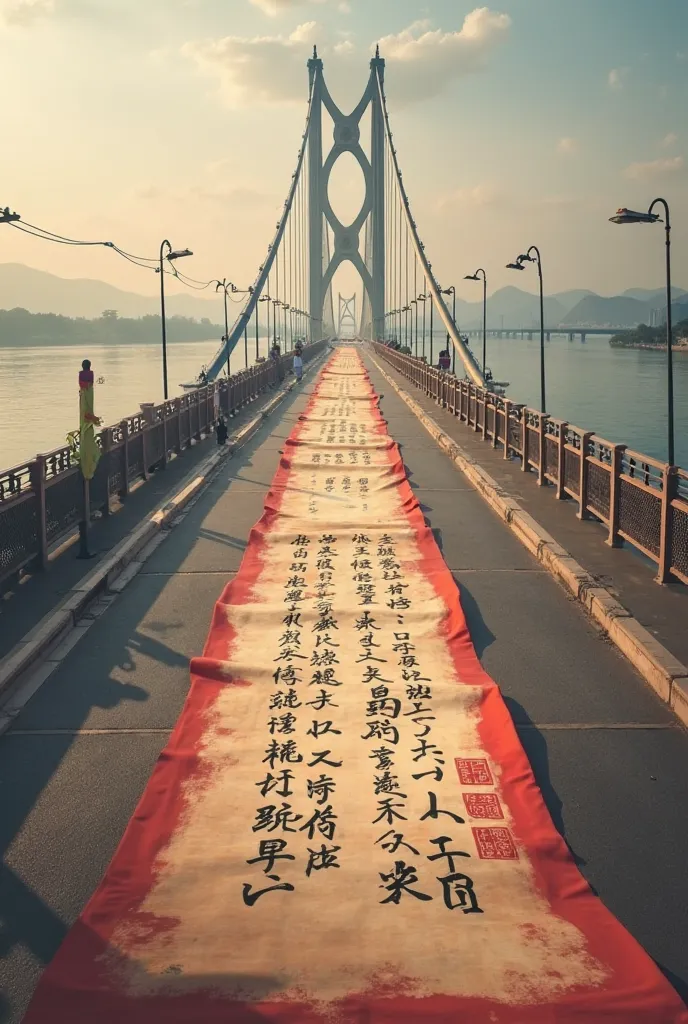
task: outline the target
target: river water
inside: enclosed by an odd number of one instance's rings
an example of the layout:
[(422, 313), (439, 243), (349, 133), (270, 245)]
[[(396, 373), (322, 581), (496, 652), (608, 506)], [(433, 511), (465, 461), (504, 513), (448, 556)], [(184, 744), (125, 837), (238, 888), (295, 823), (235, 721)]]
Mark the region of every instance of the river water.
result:
[[(156, 344), (118, 346), (89, 346), (87, 353), (82, 346), (0, 347), (0, 471), (11, 467), (62, 445), (68, 432), (78, 428), (78, 374), (84, 357), (90, 358), (96, 381), (102, 377), (104, 382), (95, 386), (95, 411), (106, 426), (138, 411), (141, 402), (160, 402), (163, 398), (161, 347)], [(210, 362), (219, 348), (219, 341), (215, 339), (206, 342), (174, 343), (167, 346), (169, 394), (173, 398), (183, 393), (178, 385), (196, 379), (202, 366)], [(232, 373), (245, 367), (243, 342), (231, 357)], [(255, 341), (249, 338), (249, 363), (255, 359)], [(260, 338), (260, 355), (267, 355), (267, 339)]]
[[(584, 343), (554, 336), (546, 346), (547, 401), (550, 414), (651, 456), (664, 459), (666, 450), (666, 395), (665, 356), (659, 351), (611, 349), (605, 337), (590, 338)], [(85, 354), (81, 347), (0, 348), (0, 471), (64, 444), (66, 434), (78, 426), (77, 374)], [(92, 347), (88, 351), (96, 378), (105, 378), (96, 388), (96, 413), (109, 425), (137, 411), (140, 402), (159, 402), (162, 398), (161, 355), (157, 345)], [(508, 397), (537, 408), (539, 403), (539, 339), (488, 339), (488, 362), (497, 380), (509, 380)], [(218, 340), (168, 345), (168, 375), (171, 396), (181, 394), (177, 385), (195, 378), (201, 366), (209, 362), (217, 350)], [(675, 353), (676, 456), (678, 464), (688, 468), (688, 354)], [(244, 368), (243, 345), (232, 357), (232, 370)], [(255, 356), (255, 340), (249, 340), (249, 359)], [(267, 341), (261, 338), (260, 353), (266, 355)], [(438, 333), (434, 350), (438, 353), (442, 339)], [(480, 342), (470, 340), (477, 355)]]
[[(567, 336), (552, 336), (545, 349), (547, 409), (549, 413), (583, 429), (593, 431), (609, 441), (623, 444), (644, 454), (663, 460), (667, 450), (667, 410), (666, 355), (661, 351), (611, 348), (606, 336), (589, 337), (584, 344), (579, 340), (569, 341)], [(509, 381), (508, 397), (538, 409), (540, 398), (539, 370), (540, 362), (540, 343), (538, 336), (531, 339), (487, 338), (487, 365), (492, 369), (495, 379)], [(675, 454), (678, 465), (688, 469), (688, 353), (674, 353)], [(471, 346), (475, 354), (482, 358), (482, 340), (471, 338)]]

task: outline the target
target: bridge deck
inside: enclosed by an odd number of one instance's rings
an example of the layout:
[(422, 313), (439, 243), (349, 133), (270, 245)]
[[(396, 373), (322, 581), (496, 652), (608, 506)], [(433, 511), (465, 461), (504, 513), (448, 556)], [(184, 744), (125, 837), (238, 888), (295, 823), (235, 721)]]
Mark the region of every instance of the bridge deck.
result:
[[(633, 671), (497, 519), (434, 443), (366, 357), (391, 434), (401, 445), (409, 476), (460, 588), (474, 644), (488, 672), (501, 686), (550, 811), (584, 873), (606, 904), (659, 963), (685, 997), (688, 993), (688, 912), (685, 872), (688, 850), (686, 755), (688, 736)], [(283, 442), (307, 400), (311, 385), (289, 403), (281, 419), (265, 429), (218, 476), (104, 616), (95, 623), (0, 741), (0, 785), (4, 806), (0, 829), (3, 846), (1, 943), (6, 954), (0, 981), (0, 1022), (17, 1023), (40, 973), (99, 881), (180, 710), (188, 685), (188, 659), (201, 651), (214, 603), (228, 578), (238, 569), (250, 528), (258, 518)]]

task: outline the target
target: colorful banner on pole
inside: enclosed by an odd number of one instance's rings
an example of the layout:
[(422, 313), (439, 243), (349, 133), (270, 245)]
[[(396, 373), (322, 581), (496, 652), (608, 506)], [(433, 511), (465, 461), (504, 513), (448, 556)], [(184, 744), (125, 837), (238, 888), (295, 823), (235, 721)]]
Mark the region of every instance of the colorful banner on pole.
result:
[(104, 879), (40, 982), (25, 1024), (182, 1024), (456, 1024), (540, 1024), (565, 1021), (686, 1024), (688, 1011), (651, 960), (588, 888), (552, 823), (499, 690), (482, 669), (471, 643), (457, 590), (406, 478), (398, 447), (388, 434), (368, 377), (356, 349), (340, 349), (321, 374), (306, 413), (293, 431), (237, 576), (217, 603), (203, 657), (192, 660), (188, 701)]
[(95, 427), (100, 425), (100, 419), (94, 415), (94, 375), (91, 369), (83, 368), (79, 373), (79, 396), (80, 418), (79, 453), (79, 462), (83, 478), (90, 481), (95, 473), (100, 457), (101, 452), (96, 440)]

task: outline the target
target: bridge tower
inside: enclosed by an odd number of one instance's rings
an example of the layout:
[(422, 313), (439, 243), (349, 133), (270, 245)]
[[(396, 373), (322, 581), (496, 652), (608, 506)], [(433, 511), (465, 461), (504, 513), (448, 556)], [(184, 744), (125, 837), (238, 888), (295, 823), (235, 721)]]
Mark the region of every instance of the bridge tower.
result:
[[(324, 81), (323, 64), (314, 46), (313, 56), (308, 62), (311, 103), (308, 131), (309, 207), (309, 288), (312, 341), (320, 340), (323, 332), (323, 311), (326, 297), (336, 270), (345, 261), (350, 261), (358, 271), (370, 304), (373, 338), (384, 337), (385, 274), (385, 185), (384, 162), (385, 136), (384, 117), (378, 83), (383, 81), (385, 63), (377, 51), (370, 63), (370, 76), (361, 100), (350, 114), (344, 114), (335, 104)], [(365, 195), (360, 211), (351, 224), (344, 226), (334, 213), (328, 197), (329, 178), (337, 159), (344, 152), (350, 152), (358, 162), (364, 177)], [(324, 106), (332, 119), (334, 143), (323, 160), (322, 111)], [(360, 121), (370, 106), (371, 110), (371, 142), (369, 159), (361, 144)], [(366, 257), (370, 253), (370, 261), (361, 256), (361, 231), (366, 226)], [(328, 224), (333, 236), (333, 252), (326, 243)]]
[(345, 328), (347, 331), (347, 336), (355, 336), (357, 329), (356, 306), (356, 293), (349, 299), (343, 297), (340, 292), (338, 296), (338, 314), (337, 337), (343, 337)]

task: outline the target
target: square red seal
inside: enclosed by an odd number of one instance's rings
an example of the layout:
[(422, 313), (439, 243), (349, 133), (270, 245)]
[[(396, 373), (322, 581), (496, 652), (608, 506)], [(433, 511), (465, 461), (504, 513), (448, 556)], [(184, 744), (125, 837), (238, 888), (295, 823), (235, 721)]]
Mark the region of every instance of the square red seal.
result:
[(513, 860), (518, 859), (518, 853), (508, 828), (498, 827), (473, 827), (472, 830), (480, 858), (491, 860)]
[(476, 759), (456, 758), (455, 762), (459, 778), (462, 785), (493, 785), (493, 780), (492, 775), (488, 765), (486, 759)]
[(463, 793), (462, 795), (468, 813), (472, 818), (487, 819), (503, 819), (503, 814), (498, 796), (493, 793)]

